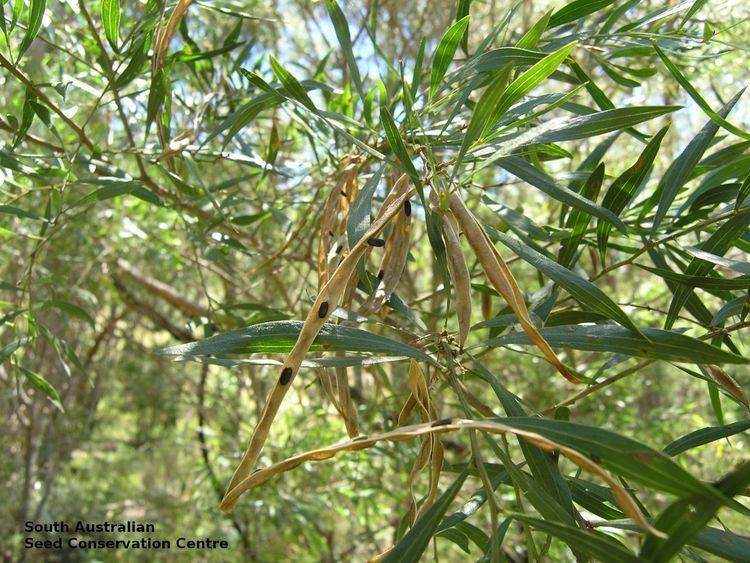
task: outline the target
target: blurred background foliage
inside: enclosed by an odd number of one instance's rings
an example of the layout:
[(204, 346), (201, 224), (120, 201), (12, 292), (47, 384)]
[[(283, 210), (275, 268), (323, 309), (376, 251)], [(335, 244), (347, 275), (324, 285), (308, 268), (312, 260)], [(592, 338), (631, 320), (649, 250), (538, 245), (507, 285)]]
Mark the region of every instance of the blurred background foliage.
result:
[[(21, 558), (22, 523), (28, 520), (154, 521), (159, 536), (227, 537), (232, 552), (200, 553), (201, 560), (308, 561), (362, 560), (384, 551), (402, 535), (408, 506), (407, 478), (420, 447), (414, 442), (389, 443), (296, 469), (245, 495), (230, 515), (216, 508), (278, 374), (275, 365), (222, 366), (180, 361), (156, 353), (160, 348), (260, 322), (304, 318), (315, 294), (317, 241), (321, 206), (353, 147), (351, 137), (387, 153), (377, 106), (389, 105), (399, 124), (404, 123), (404, 89), (414, 85), (416, 111), (430, 128), (443, 123), (453, 108), (444, 102), (428, 108), (430, 56), (458, 14), (455, 0), (339, 2), (347, 20), (367, 102), (359, 94), (323, 1), (197, 1), (190, 4), (158, 61), (156, 37), (183, 2), (123, 1), (115, 28), (98, 2), (3, 2), (0, 138), (0, 387), (3, 416), (0, 420), (0, 542), (3, 558)], [(656, 40), (715, 111), (746, 85), (749, 47), (748, 5), (743, 1), (653, 2), (610, 2), (554, 31), (539, 46), (549, 53), (580, 33), (574, 59), (614, 107), (684, 105), (683, 109), (637, 126), (648, 137), (671, 122), (639, 200), (628, 216), (629, 236), (611, 235), (609, 265), (626, 259), (651, 237), (639, 214), (668, 168), (709, 119), (659, 59), (650, 41)], [(630, 368), (630, 372), (568, 405), (570, 420), (612, 430), (659, 449), (691, 431), (748, 419), (747, 405), (726, 393), (729, 385), (704, 382), (665, 360), (641, 366), (637, 360), (561, 347), (566, 363), (599, 382)], [(666, 260), (684, 266), (692, 257), (685, 249), (706, 239), (689, 228), (724, 212), (750, 171), (749, 142), (721, 128), (669, 213), (670, 229), (686, 228), (689, 236), (662, 253)], [(413, 228), (409, 262), (396, 292), (418, 323), (392, 308), (381, 315), (393, 339), (458, 331), (420, 210)], [(477, 171), (468, 182), (501, 207), (484, 206), (483, 217), (496, 228), (516, 235), (524, 230), (552, 255), (565, 230), (561, 204), (498, 167)], [(346, 429), (311, 369), (304, 369), (287, 398), (262, 455), (265, 464), (346, 438)], [(471, 91), (455, 73), (479, 50), (514, 45), (548, 10), (560, 10), (565, 1), (459, 1), (471, 14), (466, 50), (458, 49), (439, 100)], [(662, 327), (673, 296), (663, 278), (631, 264), (602, 273), (594, 221), (575, 271), (592, 280), (641, 327)], [(533, 411), (547, 411), (578, 391), (528, 348), (492, 346), (481, 352), (483, 364)], [(362, 432), (392, 429), (409, 392), (404, 361), (348, 369)], [(263, 92), (263, 80), (277, 88), (269, 54), (310, 89), (310, 98), (339, 125), (335, 131), (290, 102), (266, 105), (229, 137), (226, 125)], [(675, 457), (677, 463), (700, 479), (714, 482), (749, 455), (747, 434), (741, 433)], [(606, 138), (595, 136), (548, 146), (528, 158), (562, 185), (580, 184), (590, 169), (578, 167)], [(695, 291), (713, 316), (729, 302), (736, 304), (730, 321), (734, 350), (746, 356), (746, 288)], [(607, 185), (634, 163), (644, 147), (636, 135), (614, 136), (605, 156)], [(532, 308), (549, 296), (548, 278), (500, 246)], [(441, 490), (456, 478), (449, 470), (473, 459), (468, 433), (444, 434), (446, 462)], [(480, 559), (483, 547), (439, 536), (424, 557), (452, 561)], [(706, 277), (722, 280), (748, 274), (749, 234), (743, 233), (724, 256), (735, 262)], [(514, 522), (502, 542), (506, 558), (521, 561), (530, 556), (528, 529)], [(439, 416), (465, 416), (452, 387), (437, 381), (430, 391)], [(534, 531), (538, 558), (557, 561), (580, 559), (559, 540)], [(473, 260), (475, 323), (488, 300), (492, 317), (504, 310), (502, 299), (481, 297), (489, 290)], [(583, 88), (552, 115), (584, 115), (600, 108)], [(684, 309), (675, 326), (697, 339), (721, 333)], [(474, 376), (464, 383), (499, 416), (504, 413), (489, 385)], [(670, 502), (667, 494), (641, 489), (638, 497), (655, 515)], [(125, 552), (63, 553), (70, 560), (130, 560)], [(683, 206), (694, 186), (713, 174), (703, 205)], [(724, 509), (721, 522), (736, 532), (747, 531), (747, 516)], [(564, 75), (533, 90), (535, 96), (572, 90)], [(462, 135), (478, 96), (475, 92), (448, 134)], [(750, 384), (750, 369), (741, 365), (725, 367), (740, 389)], [(729, 121), (746, 130), (750, 113), (743, 96)], [(490, 535), (492, 516), (485, 509), (472, 516), (472, 524)], [(513, 486), (497, 491), (500, 504), (520, 510)], [(581, 310), (564, 292), (554, 311)], [(619, 10), (616, 32), (595, 34)], [(482, 484), (477, 478), (457, 498), (462, 504)], [(417, 498), (428, 493), (427, 473), (416, 481)], [(458, 149), (454, 138), (435, 143), (436, 151)], [(419, 85), (410, 83), (418, 60), (425, 66)], [(475, 329), (469, 344), (487, 340), (487, 329)], [(620, 539), (633, 548), (638, 537), (620, 532)], [(666, 269), (645, 256), (638, 263)]]

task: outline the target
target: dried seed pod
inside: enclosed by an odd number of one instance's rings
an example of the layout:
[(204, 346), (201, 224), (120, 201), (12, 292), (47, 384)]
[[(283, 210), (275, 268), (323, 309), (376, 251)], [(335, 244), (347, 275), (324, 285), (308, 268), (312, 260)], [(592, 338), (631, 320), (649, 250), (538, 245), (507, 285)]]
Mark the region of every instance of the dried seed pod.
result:
[(318, 310), (325, 301), (333, 311), (341, 303), (347, 286), (355, 272), (356, 265), (367, 247), (366, 239), (378, 236), (385, 226), (402, 208), (403, 202), (415, 193), (416, 189), (406, 190), (402, 184), (400, 197), (391, 198), (389, 203), (381, 208), (377, 218), (372, 223), (363, 237), (342, 261), (319, 292), (316, 300), (306, 318), (299, 336), (294, 346), (284, 362), (284, 370), (288, 369), (292, 372), (286, 385), (278, 383), (270, 393), (246, 451), (230, 482), (229, 486), (220, 506), (222, 510), (231, 510), (238, 497), (232, 491), (249, 476), (270, 431), (272, 423), (287, 392), (309, 349), (326, 320), (318, 317)]
[(479, 223), (456, 192), (450, 196), (450, 207), (459, 223), (469, 243), (473, 249), (487, 277), (494, 287), (505, 299), (516, 315), (523, 329), (531, 340), (567, 380), (577, 383), (581, 382), (560, 360), (547, 342), (539, 332), (531, 320), (522, 294), (511, 272)]
[(463, 350), (469, 331), (471, 323), (471, 288), (469, 271), (460, 245), (458, 232), (459, 232), (458, 222), (452, 212), (448, 211), (440, 214), (443, 230), (449, 269), (455, 290), (456, 310), (459, 327), (459, 346)]
[(619, 507), (637, 524), (650, 533), (660, 538), (667, 538), (665, 534), (651, 525), (645, 518), (636, 503), (620, 482), (601, 467), (597, 462), (573, 449), (558, 443), (539, 434), (490, 420), (446, 419), (439, 421), (403, 427), (385, 433), (359, 437), (355, 440), (339, 443), (326, 447), (299, 454), (249, 475), (236, 486), (227, 496), (221, 507), (225, 510), (231, 508), (239, 495), (248, 490), (260, 486), (282, 472), (288, 471), (307, 461), (323, 461), (331, 458), (341, 451), (355, 451), (370, 447), (382, 441), (396, 442), (410, 440), (429, 434), (471, 429), (496, 434), (513, 434), (528, 443), (550, 452), (558, 452), (582, 469), (598, 476), (609, 486)]
[(327, 199), (322, 212), (318, 251), (319, 290), (328, 280), (331, 272), (340, 259), (340, 255), (344, 248), (343, 242), (336, 240), (341, 230), (341, 222), (337, 220), (342, 209), (342, 198), (341, 193), (343, 189), (348, 187), (352, 192), (352, 185), (356, 186), (357, 167), (352, 163), (348, 163), (338, 182), (331, 191)]
[(360, 309), (360, 314), (365, 315), (378, 311), (394, 292), (402, 276), (407, 262), (410, 243), (411, 217), (403, 213), (398, 213), (392, 222), (392, 228), (380, 266), (378, 277), (381, 281), (375, 291), (362, 305)]

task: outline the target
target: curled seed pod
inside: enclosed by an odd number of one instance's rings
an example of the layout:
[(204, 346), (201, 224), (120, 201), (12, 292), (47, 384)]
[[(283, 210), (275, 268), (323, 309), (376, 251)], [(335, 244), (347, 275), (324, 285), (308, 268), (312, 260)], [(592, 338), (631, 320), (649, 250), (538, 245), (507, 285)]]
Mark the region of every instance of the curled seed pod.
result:
[(381, 263), (377, 277), (381, 282), (373, 294), (362, 305), (359, 313), (365, 315), (378, 311), (394, 292), (402, 276), (407, 262), (410, 242), (411, 222), (411, 216), (401, 213), (392, 220), (392, 228)]
[(508, 434), (515, 435), (526, 442), (549, 452), (557, 451), (582, 469), (600, 477), (610, 488), (618, 505), (626, 515), (645, 530), (659, 538), (667, 538), (663, 532), (653, 527), (645, 518), (634, 500), (620, 482), (606, 471), (590, 456), (586, 456), (574, 449), (558, 443), (537, 433), (513, 427), (512, 423), (506, 424), (489, 420), (447, 419), (437, 422), (400, 427), (385, 433), (366, 436), (299, 454), (256, 472), (246, 478), (237, 486), (228, 499), (228, 508), (222, 504), (222, 509), (227, 510), (233, 505), (239, 495), (248, 490), (260, 486), (279, 474), (297, 467), (308, 460), (314, 462), (328, 460), (341, 451), (355, 451), (373, 446), (382, 441), (398, 442), (417, 438), (426, 434), (448, 432), (470, 429), (496, 434)]
[[(351, 188), (352, 185), (356, 186), (357, 168), (353, 163), (348, 163), (338, 182), (331, 191), (327, 199), (322, 212), (318, 251), (318, 261), (319, 289), (328, 281), (332, 267), (332, 261), (334, 264), (340, 260), (339, 254), (345, 249), (343, 243), (339, 242), (334, 246), (333, 242), (341, 231), (341, 224), (337, 219), (342, 209), (341, 192), (346, 188), (356, 193), (356, 188)], [(330, 256), (334, 247), (335, 252)]]
[(512, 274), (479, 223), (466, 206), (458, 194), (454, 192), (450, 198), (450, 207), (475, 253), (487, 277), (498, 292), (502, 295), (516, 315), (523, 329), (531, 340), (567, 380), (577, 383), (581, 382), (560, 360), (547, 342), (539, 332), (531, 320), (522, 294)]
[[(349, 254), (344, 258), (321, 289), (313, 306), (306, 318), (298, 338), (283, 364), (292, 370), (291, 378), (288, 383), (292, 382), (308, 351), (326, 320), (318, 317), (318, 311), (323, 302), (327, 302), (332, 310), (339, 306), (344, 296), (345, 291), (353, 276), (358, 262), (367, 248), (366, 240), (377, 236), (385, 226), (402, 208), (403, 202), (417, 192), (414, 188), (408, 190), (402, 187), (401, 194), (398, 198), (391, 198), (389, 203), (381, 208), (377, 217), (363, 237), (351, 250)], [(241, 491), (237, 495), (235, 489), (250, 475), (270, 431), (271, 425), (290, 386), (277, 383), (268, 397), (247, 449), (239, 465), (235, 471), (220, 506), (223, 511), (231, 510)]]
[(458, 222), (452, 212), (448, 211), (440, 214), (443, 230), (449, 269), (455, 290), (456, 310), (459, 327), (459, 346), (463, 350), (469, 332), (471, 321), (471, 288), (469, 271), (460, 245), (458, 232), (459, 232)]

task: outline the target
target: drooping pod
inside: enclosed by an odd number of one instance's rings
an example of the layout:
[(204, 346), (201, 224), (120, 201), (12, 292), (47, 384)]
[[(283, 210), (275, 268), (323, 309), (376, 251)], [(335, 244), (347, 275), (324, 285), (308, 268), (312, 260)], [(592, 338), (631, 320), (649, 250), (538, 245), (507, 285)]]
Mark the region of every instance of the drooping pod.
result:
[(439, 214), (442, 224), (449, 270), (455, 290), (456, 310), (459, 327), (459, 346), (463, 350), (468, 335), (471, 322), (471, 287), (469, 271), (459, 241), (459, 228), (458, 221), (450, 210)]
[(309, 349), (326, 320), (318, 314), (323, 303), (327, 303), (329, 312), (335, 310), (340, 304), (352, 276), (356, 274), (356, 265), (366, 250), (368, 238), (377, 237), (392, 218), (403, 209), (403, 203), (416, 192), (415, 188), (406, 189), (401, 181), (396, 183), (394, 190), (400, 185), (401, 194), (397, 197), (386, 198), (386, 202), (383, 206), (363, 237), (342, 260), (321, 289), (305, 320), (297, 341), (285, 360), (279, 379), (268, 397), (247, 449), (231, 480), (220, 507), (224, 511), (230, 511), (239, 496), (232, 493), (233, 489), (250, 475), (270, 431), (271, 426), (285, 396)]
[(318, 250), (318, 263), (319, 289), (328, 281), (331, 273), (342, 258), (347, 244), (345, 233), (345, 228), (350, 202), (350, 197), (356, 197), (357, 187), (357, 165), (348, 158), (344, 162), (348, 162), (338, 182), (332, 189), (327, 199), (322, 212)]
[(375, 291), (362, 305), (360, 309), (360, 314), (365, 315), (378, 311), (394, 292), (403, 274), (408, 257), (410, 243), (411, 221), (411, 206), (408, 198), (404, 203), (403, 211), (397, 214), (393, 220), (391, 232), (386, 244), (384, 253), (377, 276), (380, 281)]
[(450, 208), (453, 212), (465, 236), (475, 253), (487, 277), (495, 288), (503, 297), (516, 315), (523, 329), (531, 340), (567, 380), (577, 383), (582, 382), (561, 361), (547, 342), (534, 325), (529, 315), (523, 296), (517, 283), (509, 269), (478, 221), (467, 207), (457, 192), (453, 192), (450, 197)]
[(230, 507), (240, 494), (250, 489), (260, 486), (281, 473), (293, 469), (306, 462), (318, 462), (328, 460), (343, 451), (357, 451), (371, 447), (383, 441), (398, 442), (414, 439), (432, 433), (452, 432), (471, 429), (500, 435), (505, 434), (515, 435), (526, 442), (551, 453), (558, 452), (580, 468), (601, 478), (609, 487), (616, 503), (626, 515), (645, 530), (659, 538), (667, 538), (663, 532), (657, 529), (645, 518), (638, 505), (618, 479), (608, 473), (592, 456), (588, 456), (571, 447), (565, 446), (537, 433), (515, 427), (511, 418), (505, 424), (491, 420), (446, 419), (397, 428), (385, 433), (359, 437), (355, 439), (299, 454), (253, 473), (239, 483), (226, 500)]

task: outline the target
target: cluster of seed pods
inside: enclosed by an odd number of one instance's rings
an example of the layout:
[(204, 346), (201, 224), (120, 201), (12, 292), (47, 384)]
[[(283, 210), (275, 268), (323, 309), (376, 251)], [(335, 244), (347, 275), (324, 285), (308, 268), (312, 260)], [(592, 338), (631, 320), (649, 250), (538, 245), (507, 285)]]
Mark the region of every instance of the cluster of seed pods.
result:
[(277, 382), (267, 399), (260, 418), (251, 438), (249, 445), (231, 480), (220, 507), (223, 511), (231, 510), (239, 495), (237, 488), (252, 472), (267, 438), (276, 415), (285, 396), (315, 338), (331, 313), (342, 304), (348, 289), (357, 277), (356, 266), (369, 247), (377, 247), (385, 245), (383, 239), (379, 238), (386, 225), (399, 213), (406, 213), (408, 208), (405, 204), (414, 194), (416, 190), (409, 187), (408, 177), (404, 176), (396, 182), (386, 198), (377, 215), (364, 235), (339, 262), (326, 278), (319, 291), (316, 299), (304, 322), (301, 332), (295, 344), (285, 360)]

